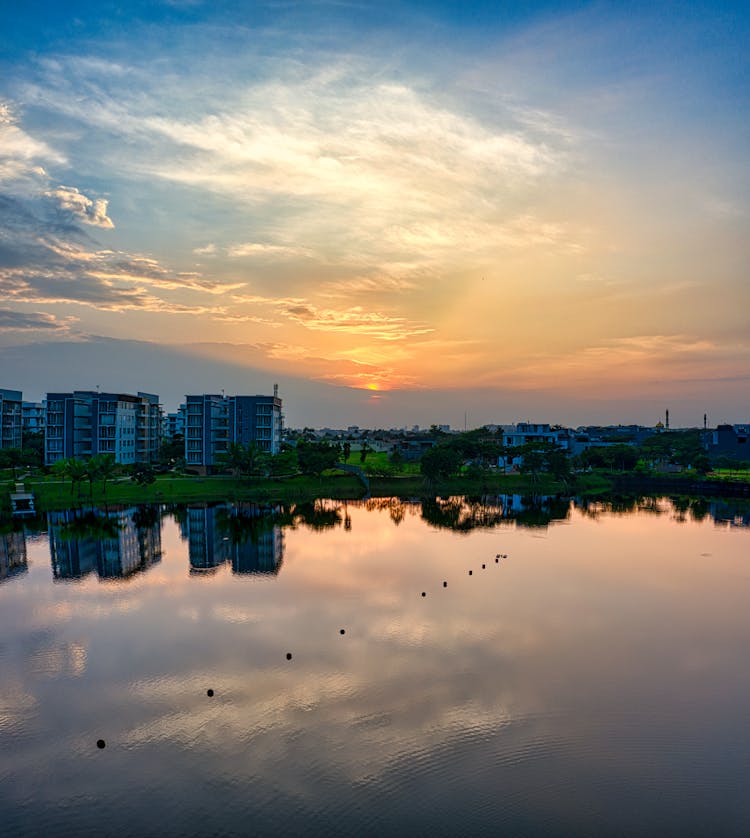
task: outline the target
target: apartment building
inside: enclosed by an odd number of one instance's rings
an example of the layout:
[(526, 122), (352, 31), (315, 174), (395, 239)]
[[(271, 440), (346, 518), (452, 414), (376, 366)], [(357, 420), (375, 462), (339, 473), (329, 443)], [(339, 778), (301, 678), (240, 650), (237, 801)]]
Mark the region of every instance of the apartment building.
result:
[(136, 395), (107, 393), (96, 391), (74, 391), (69, 393), (48, 393), (46, 401), (45, 462), (50, 465), (61, 459), (72, 457), (83, 459), (102, 453), (113, 454), (117, 463), (124, 464), (153, 461), (157, 458), (161, 437), (161, 409), (157, 395), (140, 392)]
[(23, 433), (43, 433), (45, 428), (46, 416), (46, 402), (36, 402), (22, 401), (22, 423)]
[(244, 445), (252, 443), (271, 454), (276, 454), (280, 449), (283, 422), (282, 411), (282, 401), (275, 386), (273, 396), (228, 396), (215, 394), (187, 395), (185, 403), (185, 457), (187, 465), (210, 468), (218, 464), (222, 454), (226, 453), (230, 444), (237, 443)]
[(0, 449), (22, 448), (22, 392), (8, 389), (0, 389)]

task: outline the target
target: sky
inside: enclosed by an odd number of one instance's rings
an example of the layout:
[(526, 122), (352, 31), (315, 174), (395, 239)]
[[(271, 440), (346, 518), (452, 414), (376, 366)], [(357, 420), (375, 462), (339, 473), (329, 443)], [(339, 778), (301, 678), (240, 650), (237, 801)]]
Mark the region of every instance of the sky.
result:
[(438, 422), (458, 427), (519, 421), (657, 423), (668, 407), (673, 426), (750, 420), (750, 58), (750, 12), (745, 3), (473, 2), (200, 2), (29, 2), (0, 5), (0, 359), (0, 384), (34, 400), (57, 388), (158, 392), (169, 411), (189, 392), (266, 393), (279, 381), (288, 425), (389, 427)]

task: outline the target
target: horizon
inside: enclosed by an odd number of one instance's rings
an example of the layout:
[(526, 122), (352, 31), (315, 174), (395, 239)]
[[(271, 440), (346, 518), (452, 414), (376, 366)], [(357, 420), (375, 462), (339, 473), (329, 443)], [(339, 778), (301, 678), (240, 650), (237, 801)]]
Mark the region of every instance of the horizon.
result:
[(669, 407), (673, 425), (701, 427), (704, 412), (714, 424), (747, 422), (750, 415), (750, 171), (747, 165), (750, 12), (739, 4), (566, 2), (464, 5), (444, 0), (394, 0), (369, 9), (338, 3), (236, 5), (188, 0), (56, 3), (37, 1), (0, 11), (0, 340), (4, 369), (0, 386), (21, 389), (29, 402), (49, 391), (78, 389), (156, 392), (171, 413), (186, 392), (269, 392), (278, 381), (291, 425), (393, 427), (436, 424), (462, 425), (465, 412), (481, 425), (514, 423), (524, 417), (563, 424), (656, 424)]

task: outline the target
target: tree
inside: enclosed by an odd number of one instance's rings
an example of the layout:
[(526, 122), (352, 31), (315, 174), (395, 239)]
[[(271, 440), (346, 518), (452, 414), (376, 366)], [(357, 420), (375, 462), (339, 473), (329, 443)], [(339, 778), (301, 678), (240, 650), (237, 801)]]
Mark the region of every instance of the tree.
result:
[(71, 457), (66, 460), (66, 471), (71, 481), (71, 494), (75, 489), (77, 495), (80, 496), (80, 484), (88, 477), (87, 464), (82, 460), (75, 457)]
[(254, 442), (250, 442), (245, 448), (245, 473), (249, 476), (261, 476), (267, 474), (270, 466), (269, 462), (270, 456), (267, 452), (262, 449)]
[(315, 442), (305, 441), (300, 441), (297, 447), (297, 456), (299, 467), (303, 474), (320, 477), (324, 470), (334, 468), (340, 457), (340, 450), (338, 445), (332, 445), (326, 441)]
[(277, 476), (295, 474), (298, 470), (298, 463), (297, 454), (294, 449), (281, 450), (278, 454), (272, 456), (270, 462), (270, 470), (272, 475)]
[(156, 475), (151, 465), (143, 463), (135, 463), (132, 469), (131, 479), (139, 485), (144, 487), (154, 483), (156, 479)]
[(269, 455), (254, 442), (250, 442), (247, 446), (240, 443), (231, 443), (226, 452), (220, 455), (217, 459), (220, 465), (231, 470), (232, 474), (236, 477), (242, 475), (253, 476), (267, 473), (269, 466)]
[(45, 441), (43, 432), (28, 432), (24, 431), (22, 439), (22, 455), (23, 463), (28, 466), (41, 467), (44, 463), (44, 457)]
[(348, 462), (349, 457), (351, 452), (351, 446), (349, 441), (345, 441), (343, 445), (343, 459), (345, 463)]
[(520, 468), (521, 473), (529, 475), (532, 486), (535, 486), (545, 463), (545, 458), (543, 452), (537, 448), (531, 443), (519, 447), (522, 451), (522, 462)]
[(239, 443), (230, 443), (226, 452), (221, 453), (217, 457), (218, 464), (229, 469), (235, 477), (239, 476), (247, 466), (247, 452), (244, 446)]
[(158, 457), (159, 462), (165, 465), (174, 465), (180, 458), (184, 457), (185, 451), (185, 447), (184, 436), (180, 434), (176, 434), (171, 439), (163, 441), (160, 447)]
[(117, 465), (115, 455), (110, 453), (100, 453), (91, 458), (89, 462), (89, 467), (94, 469), (95, 476), (101, 479), (104, 497), (106, 497), (107, 481), (112, 478), (117, 469)]
[[(60, 477), (64, 483), (65, 479), (70, 476), (67, 459), (60, 459), (51, 465), (51, 470), (54, 475)], [(72, 492), (72, 484), (71, 486), (71, 494)]]
[(366, 440), (361, 448), (360, 453), (360, 462), (365, 463), (367, 456), (372, 450)]
[(0, 450), (0, 468), (12, 468), (14, 480), (15, 479), (17, 468), (23, 464), (24, 460), (22, 449), (18, 448), (8, 448), (6, 449)]
[(421, 472), (428, 482), (433, 482), (453, 476), (459, 469), (463, 461), (460, 453), (450, 446), (445, 444), (439, 444), (426, 451), (421, 458), (420, 465)]

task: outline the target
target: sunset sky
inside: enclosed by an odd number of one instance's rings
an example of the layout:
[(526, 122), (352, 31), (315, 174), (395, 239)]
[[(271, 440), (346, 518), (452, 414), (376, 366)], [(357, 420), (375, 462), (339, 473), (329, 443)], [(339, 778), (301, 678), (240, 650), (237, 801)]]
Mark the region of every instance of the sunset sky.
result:
[(0, 358), (0, 387), (21, 388), (30, 400), (58, 388), (154, 391), (172, 411), (186, 392), (267, 392), (279, 380), (289, 425), (383, 426), (445, 422), (458, 426), (526, 419), (574, 424), (592, 421), (655, 423), (668, 407), (676, 425), (750, 420), (750, 16), (744, 3), (384, 2), (33, 2), (0, 7)]

